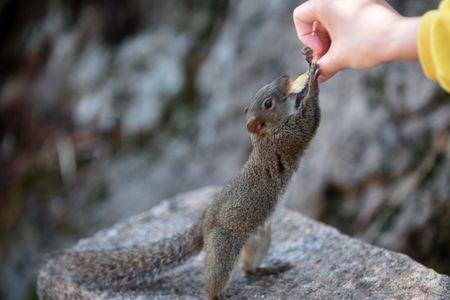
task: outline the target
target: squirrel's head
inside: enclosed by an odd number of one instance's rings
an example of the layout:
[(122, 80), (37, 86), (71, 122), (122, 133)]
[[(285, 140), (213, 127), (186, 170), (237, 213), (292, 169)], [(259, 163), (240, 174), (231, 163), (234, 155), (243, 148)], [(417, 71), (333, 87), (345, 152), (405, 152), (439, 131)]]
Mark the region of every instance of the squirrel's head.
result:
[[(311, 97), (317, 97), (318, 93), (317, 78), (319, 73), (317, 64), (312, 64), (313, 52), (309, 47), (305, 47), (302, 51), (309, 66), (309, 70), (290, 83), (288, 75), (283, 75), (272, 82), (260, 88), (251, 100), (251, 103), (246, 107), (244, 111), (246, 118), (246, 124), (247, 128), (250, 133), (260, 137), (269, 136), (278, 128), (284, 125), (291, 113), (291, 109), (295, 103), (295, 109), (297, 109), (301, 101), (307, 94)], [(290, 99), (291, 95), (296, 95), (296, 99), (294, 104)]]
[(285, 123), (289, 116), (292, 103), (288, 100), (289, 96), (289, 78), (287, 75), (283, 75), (272, 82), (262, 87), (253, 97), (250, 104), (246, 107), (244, 111), (246, 119), (246, 125), (249, 132), (263, 137), (271, 134), (275, 128)]

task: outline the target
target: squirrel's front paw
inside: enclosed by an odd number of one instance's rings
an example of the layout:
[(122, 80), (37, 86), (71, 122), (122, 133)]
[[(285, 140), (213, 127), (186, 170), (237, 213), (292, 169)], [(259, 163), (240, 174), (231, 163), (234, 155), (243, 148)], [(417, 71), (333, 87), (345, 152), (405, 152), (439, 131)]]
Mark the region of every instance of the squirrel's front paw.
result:
[(302, 53), (305, 57), (305, 59), (310, 66), (311, 66), (313, 58), (313, 50), (309, 47), (305, 46), (302, 50)]
[(316, 81), (320, 73), (320, 72), (318, 64), (314, 63), (310, 65), (310, 69), (308, 71), (308, 78), (310, 83)]

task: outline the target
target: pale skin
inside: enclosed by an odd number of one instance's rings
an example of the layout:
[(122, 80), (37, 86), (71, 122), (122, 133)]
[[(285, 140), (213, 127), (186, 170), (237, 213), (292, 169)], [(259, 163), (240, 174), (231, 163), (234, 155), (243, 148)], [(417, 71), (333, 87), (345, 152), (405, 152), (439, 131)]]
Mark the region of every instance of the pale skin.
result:
[(368, 69), (389, 61), (408, 60), (418, 60), (417, 37), (420, 17), (404, 17), (394, 10), (386, 1), (378, 0), (309, 0), (298, 6), (293, 13), (294, 22), (298, 37), (301, 42), (312, 49), (314, 53), (313, 61), (319, 64), (321, 72), (318, 82), (323, 82), (329, 79), (339, 71), (349, 68), (354, 69)]

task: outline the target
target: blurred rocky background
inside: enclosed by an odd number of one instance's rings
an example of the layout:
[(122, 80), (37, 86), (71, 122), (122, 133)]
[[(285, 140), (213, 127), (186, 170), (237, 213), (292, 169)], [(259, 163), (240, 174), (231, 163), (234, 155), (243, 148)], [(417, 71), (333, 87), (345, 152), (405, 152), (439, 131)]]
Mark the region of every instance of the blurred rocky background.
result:
[[(293, 78), (306, 69), (292, 22), (292, 10), (300, 1), (156, 0), (110, 0), (24, 1), (5, 0), (0, 4), (0, 299), (35, 299), (35, 272), (42, 254), (71, 245), (79, 238), (153, 206), (161, 200), (181, 192), (207, 185), (222, 185), (241, 167), (251, 149), (243, 124), (243, 108), (255, 91), (262, 85), (285, 72)], [(450, 274), (450, 133), (450, 96), (424, 77), (418, 63), (391, 63), (365, 72), (344, 71), (321, 87), (322, 124), (314, 141), (287, 193), (287, 205), (365, 241), (404, 253), (439, 272)], [(439, 1), (398, 0), (389, 2), (404, 15), (418, 15), (438, 6)]]

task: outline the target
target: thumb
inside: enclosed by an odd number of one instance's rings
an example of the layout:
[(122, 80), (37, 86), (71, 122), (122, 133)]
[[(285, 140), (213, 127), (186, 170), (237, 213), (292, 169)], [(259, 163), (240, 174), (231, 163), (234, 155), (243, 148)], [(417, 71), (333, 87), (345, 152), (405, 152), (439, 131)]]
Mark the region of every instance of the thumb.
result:
[(333, 76), (339, 71), (342, 69), (338, 54), (336, 50), (332, 47), (318, 60), (317, 64), (319, 65), (320, 74), (319, 78), (319, 82), (324, 82), (331, 78)]

